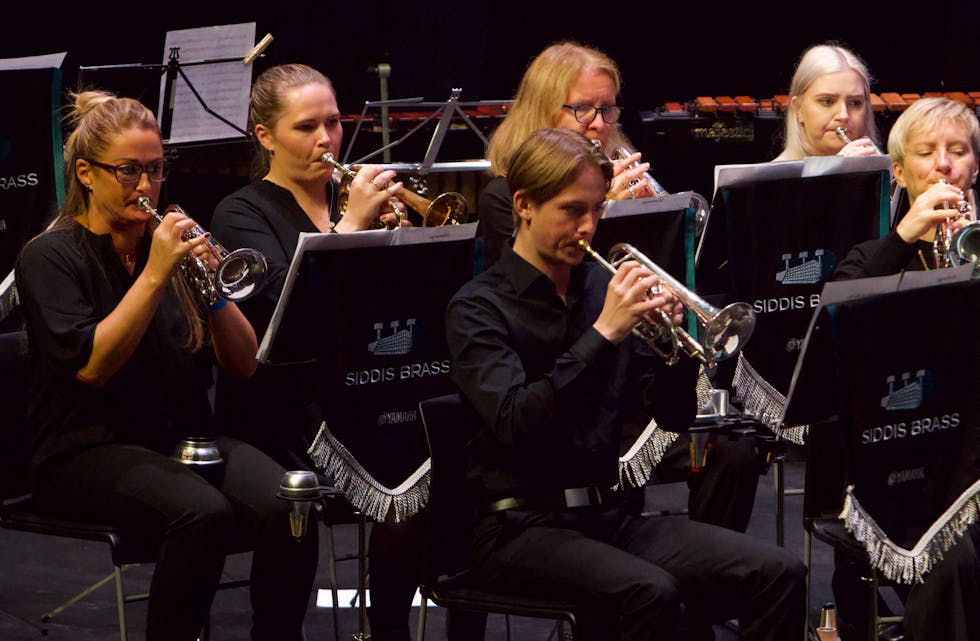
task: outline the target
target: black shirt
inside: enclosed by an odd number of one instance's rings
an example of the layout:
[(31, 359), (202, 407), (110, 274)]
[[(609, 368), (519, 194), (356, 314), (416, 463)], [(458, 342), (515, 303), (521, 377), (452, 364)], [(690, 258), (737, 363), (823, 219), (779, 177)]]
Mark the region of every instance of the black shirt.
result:
[(609, 342), (591, 326), (602, 310), (609, 274), (591, 261), (573, 267), (565, 302), (556, 294), (555, 283), (505, 245), (499, 263), (459, 289), (447, 308), (447, 333), (452, 360), (452, 377), (480, 418), (481, 430), (470, 445), (470, 477), (481, 499), (521, 496), (548, 490), (590, 486), (611, 487), (617, 483), (619, 451), (632, 442), (653, 415), (662, 429), (681, 432), (694, 420), (696, 363), (688, 358), (671, 368), (632, 335), (617, 346)]
[(503, 246), (508, 244), (514, 231), (512, 200), (507, 178), (502, 176), (497, 176), (490, 180), (480, 193), (478, 203), (478, 220), (477, 235), (484, 240), (483, 251), (483, 264), (487, 269), (499, 260)]
[(186, 346), (189, 329), (169, 286), (135, 352), (101, 389), (78, 382), (75, 376), (91, 356), (96, 325), (114, 310), (144, 267), (150, 240), (144, 237), (133, 276), (126, 271), (115, 252), (109, 235), (96, 235), (74, 221), (67, 226), (43, 234), (25, 246), (17, 264), (16, 279), (29, 340), (31, 364), (28, 419), (31, 465), (35, 472), (47, 462), (94, 445), (117, 442), (142, 444), (168, 454), (178, 439), (190, 435), (214, 434), (210, 408), (205, 394), (211, 362), (209, 349), (194, 355)]
[(905, 242), (894, 229), (884, 237), (863, 242), (854, 246), (833, 273), (831, 280), (844, 280), (891, 275), (905, 270), (916, 271), (935, 268), (932, 243), (919, 240), (911, 244)]

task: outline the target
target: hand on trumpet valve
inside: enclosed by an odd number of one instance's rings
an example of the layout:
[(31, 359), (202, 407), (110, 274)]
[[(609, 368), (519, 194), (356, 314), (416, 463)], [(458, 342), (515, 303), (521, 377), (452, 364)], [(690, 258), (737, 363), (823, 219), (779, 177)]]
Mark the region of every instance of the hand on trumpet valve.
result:
[(594, 324), (595, 329), (609, 341), (618, 344), (639, 324), (645, 320), (657, 323), (662, 321), (652, 320), (662, 314), (666, 321), (675, 324), (681, 323), (683, 308), (672, 293), (661, 286), (660, 278), (636, 261), (625, 261), (617, 269), (609, 283), (602, 311)]
[(843, 126), (838, 126), (835, 131), (838, 138), (844, 143), (844, 147), (839, 151), (837, 155), (854, 157), (857, 156), (874, 156), (881, 155), (881, 153), (870, 138), (866, 136), (853, 140), (850, 139), (847, 129)]
[(184, 259), (192, 255), (196, 255), (200, 252), (208, 253), (206, 245), (207, 238), (203, 236), (193, 236), (189, 233), (196, 227), (195, 221), (183, 213), (178, 211), (168, 210), (163, 216), (153, 233), (146, 269), (149, 273), (154, 273), (165, 279), (169, 277), (173, 269)]
[(963, 190), (942, 178), (916, 197), (909, 210), (896, 227), (896, 231), (905, 242), (912, 243), (935, 229), (939, 229), (941, 233), (953, 232), (973, 220), (973, 212)]
[(365, 165), (359, 169), (349, 185), (347, 205), (340, 226), (346, 221), (353, 224), (353, 230), (371, 229), (379, 219), (389, 227), (399, 226), (404, 218), (405, 207), (394, 197), (402, 188), (402, 182), (392, 182), (397, 172), (373, 165)]
[(626, 157), (613, 161), (614, 175), (607, 198), (613, 200), (617, 200), (648, 197), (656, 195), (649, 184), (644, 178), (645, 175), (650, 168), (650, 163), (640, 162), (641, 154), (637, 152)]

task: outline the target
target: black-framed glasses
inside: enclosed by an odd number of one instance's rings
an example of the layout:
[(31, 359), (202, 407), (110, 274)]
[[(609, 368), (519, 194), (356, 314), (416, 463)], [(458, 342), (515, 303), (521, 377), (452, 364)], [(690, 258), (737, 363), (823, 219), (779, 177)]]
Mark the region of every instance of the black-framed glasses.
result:
[(621, 114), (621, 107), (617, 105), (603, 105), (598, 107), (591, 105), (562, 105), (562, 109), (567, 109), (573, 112), (575, 120), (581, 124), (587, 125), (592, 123), (599, 113), (606, 124), (612, 124), (617, 122)]
[(89, 159), (89, 163), (105, 170), (113, 172), (118, 182), (125, 184), (134, 184), (139, 182), (144, 172), (151, 182), (163, 182), (168, 176), (170, 169), (170, 164), (164, 160), (154, 161), (147, 164), (132, 162), (127, 162), (116, 165), (112, 165)]

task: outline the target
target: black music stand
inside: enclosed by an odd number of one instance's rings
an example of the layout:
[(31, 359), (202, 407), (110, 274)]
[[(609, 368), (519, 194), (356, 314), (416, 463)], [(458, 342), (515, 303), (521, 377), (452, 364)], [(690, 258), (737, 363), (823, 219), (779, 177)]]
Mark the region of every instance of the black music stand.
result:
[[(697, 253), (697, 282), (702, 295), (749, 302), (757, 312), (757, 327), (752, 339), (739, 356), (732, 386), (745, 411), (772, 427), (786, 427), (777, 423), (806, 328), (818, 303), (821, 285), (854, 244), (886, 234), (889, 223), (889, 158), (814, 158), (801, 161), (718, 167), (711, 213)], [(787, 438), (800, 442), (802, 434), (786, 433)]]
[[(418, 410), (420, 400), (452, 391), (444, 322), (445, 309), (451, 296), (473, 275), (475, 224), (429, 228), (404, 228), (347, 234), (301, 234), (282, 294), (260, 348), (259, 360), (271, 363), (314, 361), (318, 364), (324, 423), (310, 451), (313, 461), (330, 476), (363, 517), (378, 521), (407, 519), (425, 506), (428, 489), (428, 451)], [(364, 594), (359, 594), (361, 639), (365, 628)], [(365, 573), (361, 555), (361, 591)]]
[[(975, 392), (980, 381), (979, 343), (974, 329), (980, 318), (980, 281), (971, 279), (972, 264), (958, 268), (828, 284), (823, 291), (821, 305), (812, 322), (792, 381), (783, 420), (797, 424), (837, 419), (840, 425), (848, 490), (840, 518), (868, 551), (873, 564), (886, 578), (903, 584), (920, 581), (969, 521), (962, 512), (975, 506), (980, 487), (980, 401)], [(935, 314), (910, 314), (909, 310), (936, 310)]]

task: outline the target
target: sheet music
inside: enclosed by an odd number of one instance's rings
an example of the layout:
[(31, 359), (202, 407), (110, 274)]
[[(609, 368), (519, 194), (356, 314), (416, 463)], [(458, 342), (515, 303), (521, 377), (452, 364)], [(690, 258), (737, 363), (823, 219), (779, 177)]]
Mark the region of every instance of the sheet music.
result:
[(684, 209), (690, 206), (693, 192), (688, 191), (674, 194), (669, 194), (662, 197), (647, 197), (643, 198), (608, 201), (602, 218), (611, 218), (664, 211), (676, 211)]
[(270, 351), (287, 306), (294, 284), (298, 276), (304, 252), (326, 249), (349, 249), (363, 247), (397, 246), (471, 239), (475, 237), (477, 222), (458, 225), (451, 225), (439, 227), (402, 227), (391, 231), (382, 229), (351, 233), (301, 233), (287, 273), (283, 289), (269, 324), (262, 339), (256, 358), (259, 362), (268, 362)]
[(737, 186), (748, 183), (762, 182), (800, 177), (808, 177), (852, 173), (861, 173), (885, 170), (891, 171), (892, 163), (888, 155), (864, 157), (825, 156), (813, 156), (797, 161), (786, 161), (749, 164), (717, 165), (714, 170), (715, 180), (714, 194), (721, 188)]
[(67, 52), (62, 52), (58, 53), (48, 54), (24, 57), (0, 59), (0, 71), (13, 70), (43, 69), (46, 68), (61, 68)]
[[(246, 128), (252, 67), (239, 60), (220, 63), (184, 66), (180, 67), (209, 109), (243, 129)], [(163, 58), (163, 64), (167, 65), (172, 47), (179, 47), (179, 64), (184, 65), (191, 62), (235, 57), (244, 58), (255, 45), (255, 22), (169, 31), (166, 35)], [(204, 110), (183, 77), (178, 74), (175, 89), (174, 108), (169, 142), (187, 142), (238, 137), (242, 134)], [(161, 81), (158, 119), (162, 119), (167, 78), (165, 73)]]

